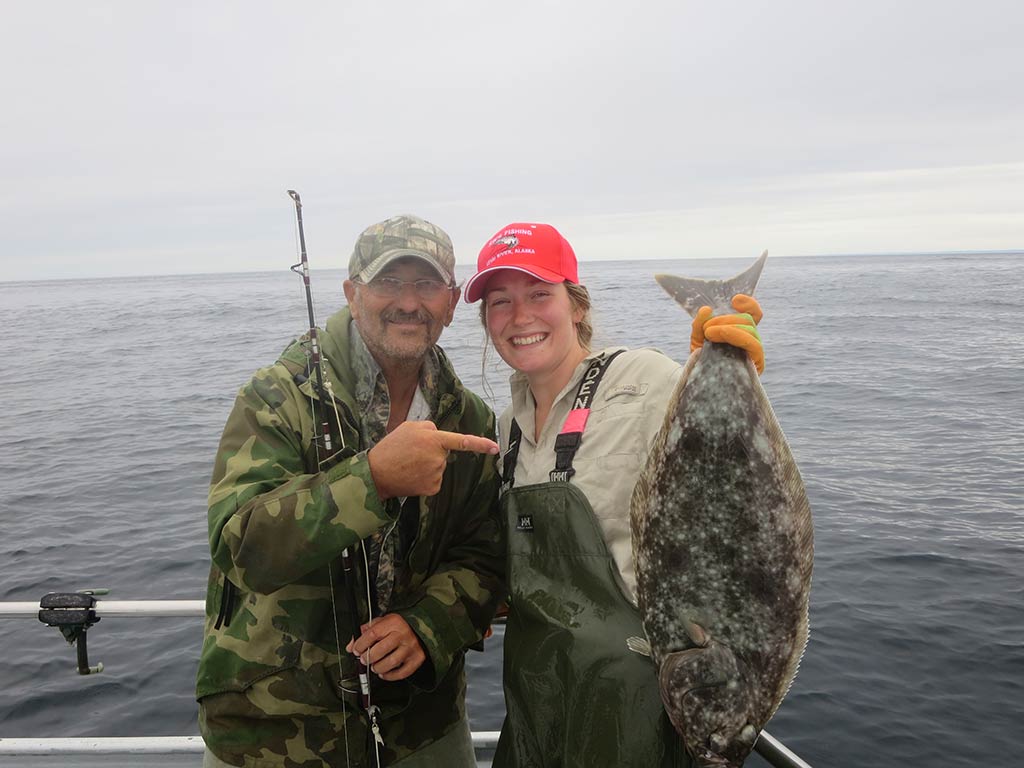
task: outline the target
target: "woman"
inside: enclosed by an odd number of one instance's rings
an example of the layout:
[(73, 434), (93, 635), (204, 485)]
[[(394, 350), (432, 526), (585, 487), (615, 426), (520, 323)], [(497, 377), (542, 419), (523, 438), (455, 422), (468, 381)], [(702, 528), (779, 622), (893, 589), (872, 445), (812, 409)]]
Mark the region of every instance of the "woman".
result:
[[(480, 316), (498, 353), (512, 369), (512, 404), (500, 418), (503, 515), (507, 524), (510, 607), (504, 647), (504, 685), (507, 713), (494, 761), (496, 768), (527, 766), (688, 766), (683, 746), (664, 713), (651, 660), (627, 649), (625, 638), (643, 635), (638, 609), (629, 520), (629, 498), (684, 368), (657, 351), (614, 348), (591, 352), (590, 294), (579, 282), (575, 255), (569, 243), (550, 224), (516, 223), (501, 229), (480, 251), (477, 273), (465, 283), (467, 302), (483, 299)], [(762, 313), (752, 297), (737, 297), (733, 304), (751, 314), (720, 317), (707, 324), (712, 311), (706, 307), (695, 317), (691, 352), (703, 345), (704, 337), (745, 347), (761, 370), (764, 358), (754, 325)]]

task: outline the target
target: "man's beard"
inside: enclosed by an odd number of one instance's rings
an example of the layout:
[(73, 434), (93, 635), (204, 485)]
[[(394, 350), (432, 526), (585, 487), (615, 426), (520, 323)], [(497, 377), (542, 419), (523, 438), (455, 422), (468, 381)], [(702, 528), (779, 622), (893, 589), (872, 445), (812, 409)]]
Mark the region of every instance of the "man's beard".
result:
[[(434, 342), (434, 318), (422, 310), (409, 313), (398, 310), (392, 310), (381, 314), (374, 318), (372, 333), (362, 332), (364, 341), (379, 363), (384, 359), (392, 362), (418, 365)], [(421, 325), (422, 333), (412, 337), (404, 335), (397, 337), (389, 335), (390, 325), (394, 321), (405, 322), (413, 321)]]

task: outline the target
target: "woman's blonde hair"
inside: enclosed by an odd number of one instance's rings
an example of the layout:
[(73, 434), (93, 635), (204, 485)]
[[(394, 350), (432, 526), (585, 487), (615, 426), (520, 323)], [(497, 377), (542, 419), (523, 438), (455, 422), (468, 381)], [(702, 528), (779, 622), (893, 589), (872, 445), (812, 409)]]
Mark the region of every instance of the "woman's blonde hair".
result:
[[(593, 335), (593, 326), (591, 316), (591, 299), (588, 291), (585, 286), (566, 281), (562, 283), (566, 289), (573, 311), (582, 310), (582, 317), (575, 325), (578, 340), (581, 346), (589, 353), (591, 349), (591, 343)], [(480, 320), (485, 329), (487, 328), (486, 313), (487, 302), (485, 296), (480, 305)]]
[(575, 324), (578, 339), (582, 347), (589, 353), (591, 349), (591, 343), (593, 335), (593, 326), (591, 316), (591, 300), (588, 289), (583, 285), (565, 282), (565, 286), (574, 310), (582, 310), (581, 320)]

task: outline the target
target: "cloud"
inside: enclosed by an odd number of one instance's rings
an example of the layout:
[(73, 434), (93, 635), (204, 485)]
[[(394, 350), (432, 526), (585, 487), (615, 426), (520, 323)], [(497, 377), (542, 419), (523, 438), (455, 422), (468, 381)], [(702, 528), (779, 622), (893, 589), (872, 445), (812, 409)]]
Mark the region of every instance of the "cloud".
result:
[(299, 188), (306, 203), (311, 255), (340, 264), (358, 230), (397, 211), (415, 211), (451, 229), (463, 260), (504, 220), (535, 218), (567, 225), (602, 258), (632, 241), (641, 253), (669, 253), (678, 245), (709, 255), (769, 248), (796, 253), (1024, 247), (1024, 214), (1013, 188), (1024, 156), (1024, 104), (1017, 94), (1024, 70), (1015, 33), (1024, 11), (1012, 2), (933, 2), (925, 15), (912, 5), (875, 2), (800, 3), (782, 1), (771, 5), (579, 2), (498, 6), (457, 2), (275, 5), (99, 2), (8, 8), (0, 38), (0, 87), (5, 97), (0, 152), (6, 183), (0, 191), (1, 279), (274, 268), (293, 248), (287, 187)]

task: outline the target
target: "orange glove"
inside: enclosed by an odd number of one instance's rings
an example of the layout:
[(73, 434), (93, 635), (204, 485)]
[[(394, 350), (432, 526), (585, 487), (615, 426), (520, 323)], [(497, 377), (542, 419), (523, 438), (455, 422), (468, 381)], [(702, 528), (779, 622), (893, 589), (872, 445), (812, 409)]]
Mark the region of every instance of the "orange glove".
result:
[(703, 346), (705, 339), (715, 343), (725, 343), (745, 350), (760, 375), (764, 371), (764, 349), (756, 326), (762, 318), (763, 312), (758, 302), (752, 297), (742, 294), (737, 294), (732, 299), (732, 306), (741, 314), (721, 315), (713, 318), (711, 306), (702, 306), (693, 320), (690, 353)]

